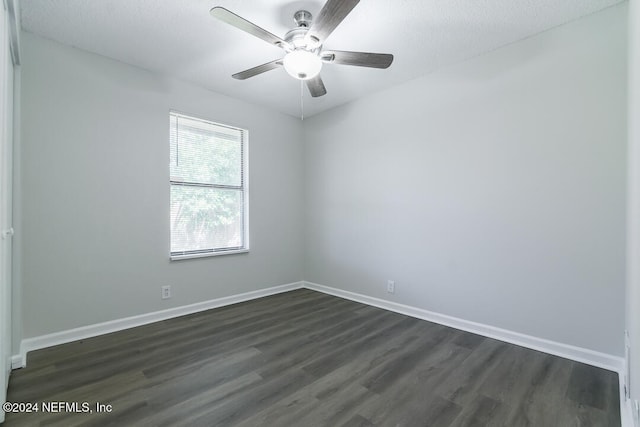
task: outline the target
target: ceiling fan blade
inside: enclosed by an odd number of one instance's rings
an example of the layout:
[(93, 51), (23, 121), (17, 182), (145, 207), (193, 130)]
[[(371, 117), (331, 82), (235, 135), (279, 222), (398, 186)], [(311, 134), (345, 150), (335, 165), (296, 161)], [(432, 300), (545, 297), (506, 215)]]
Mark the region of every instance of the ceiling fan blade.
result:
[(283, 65), (282, 59), (278, 59), (246, 70), (232, 75), (232, 77), (239, 80), (243, 80), (271, 70), (279, 67)]
[(210, 14), (214, 17), (239, 29), (255, 36), (269, 43), (282, 48), (288, 47), (288, 43), (279, 37), (252, 23), (230, 11), (222, 7), (215, 7), (210, 10)]
[(306, 36), (307, 40), (318, 41), (323, 43), (334, 30), (344, 19), (359, 2), (361, 0), (327, 0), (327, 1), (313, 22)]
[(323, 51), (320, 56), (323, 61), (336, 64), (356, 66), (376, 68), (386, 69), (390, 66), (394, 58), (392, 54), (386, 54), (363, 52), (339, 51), (330, 50), (332, 51)]
[(327, 92), (323, 82), (319, 74), (317, 76), (306, 81), (307, 86), (312, 97), (319, 97), (325, 95)]

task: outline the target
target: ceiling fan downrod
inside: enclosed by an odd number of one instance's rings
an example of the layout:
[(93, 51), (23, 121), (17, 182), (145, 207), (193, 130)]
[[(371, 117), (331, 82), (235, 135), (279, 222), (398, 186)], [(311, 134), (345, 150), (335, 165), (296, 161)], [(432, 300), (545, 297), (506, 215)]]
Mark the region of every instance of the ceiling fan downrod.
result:
[(294, 21), (298, 27), (301, 27), (308, 28), (311, 26), (312, 18), (312, 14), (309, 12), (305, 10), (298, 10), (294, 15)]

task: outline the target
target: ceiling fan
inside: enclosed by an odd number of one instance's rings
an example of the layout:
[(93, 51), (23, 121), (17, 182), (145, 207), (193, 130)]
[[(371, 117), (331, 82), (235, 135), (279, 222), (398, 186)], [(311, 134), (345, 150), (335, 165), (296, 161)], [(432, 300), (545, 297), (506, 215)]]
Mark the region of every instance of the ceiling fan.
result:
[(241, 80), (284, 66), (288, 74), (297, 79), (305, 81), (310, 92), (313, 97), (318, 97), (326, 94), (326, 89), (319, 73), (324, 63), (337, 64), (385, 69), (389, 67), (393, 60), (393, 55), (376, 53), (327, 50), (323, 50), (322, 45), (335, 29), (361, 0), (328, 0), (319, 13), (316, 19), (312, 21), (312, 14), (305, 10), (299, 10), (293, 15), (297, 27), (289, 31), (281, 38), (252, 23), (222, 7), (213, 7), (210, 12), (212, 16), (237, 28), (285, 50), (284, 57), (246, 70), (235, 74), (231, 77)]

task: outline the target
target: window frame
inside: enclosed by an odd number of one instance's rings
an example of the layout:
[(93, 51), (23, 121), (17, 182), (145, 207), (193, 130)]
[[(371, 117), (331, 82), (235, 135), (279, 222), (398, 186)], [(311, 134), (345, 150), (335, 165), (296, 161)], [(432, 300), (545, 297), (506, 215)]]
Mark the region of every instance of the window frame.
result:
[(171, 261), (246, 253), (250, 251), (249, 240), (249, 171), (249, 131), (244, 128), (217, 122), (194, 115), (174, 110), (169, 110), (169, 150), (171, 150), (171, 121), (175, 117), (182, 117), (191, 120), (200, 121), (210, 125), (218, 126), (234, 130), (239, 131), (241, 136), (241, 187), (216, 184), (202, 183), (197, 183), (185, 181), (173, 181), (171, 175), (171, 165), (168, 161), (169, 171), (169, 218), (171, 218), (171, 189), (174, 185), (179, 186), (189, 186), (199, 188), (212, 188), (242, 190), (242, 218), (243, 246), (229, 249), (223, 249), (217, 248), (176, 252), (171, 252), (171, 242), (172, 238), (171, 225), (170, 220), (169, 233), (169, 253)]

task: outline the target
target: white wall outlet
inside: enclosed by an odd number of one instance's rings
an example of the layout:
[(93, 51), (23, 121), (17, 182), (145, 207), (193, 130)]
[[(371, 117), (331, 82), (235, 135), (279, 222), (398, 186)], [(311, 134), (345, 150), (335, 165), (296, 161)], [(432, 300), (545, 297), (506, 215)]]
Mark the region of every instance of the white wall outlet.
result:
[(395, 282), (392, 280), (388, 280), (387, 283), (387, 293), (394, 294), (395, 292)]
[(171, 298), (171, 286), (167, 285), (168, 286), (162, 286), (161, 289), (161, 298), (163, 299), (167, 299)]

